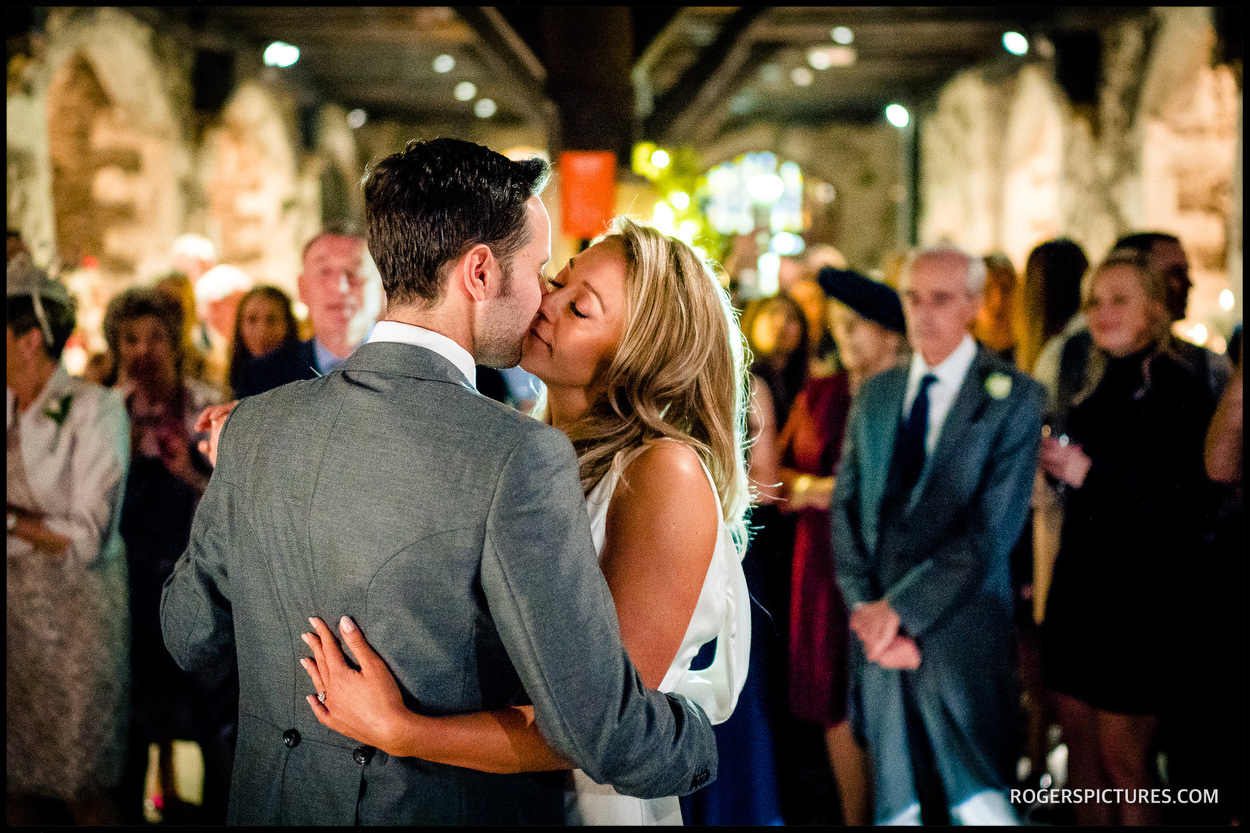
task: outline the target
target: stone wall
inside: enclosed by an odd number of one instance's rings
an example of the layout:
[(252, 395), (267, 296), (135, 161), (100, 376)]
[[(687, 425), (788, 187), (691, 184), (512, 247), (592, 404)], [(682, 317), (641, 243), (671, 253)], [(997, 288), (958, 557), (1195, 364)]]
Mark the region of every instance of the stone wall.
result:
[[(948, 240), (975, 252), (1003, 251), (1021, 271), (1030, 250), (1045, 239), (1067, 235), (1082, 244), (1092, 261), (1102, 257), (1117, 237), (1135, 230), (1167, 230), (1179, 235), (1190, 257), (1195, 284), (1187, 318), (1177, 329), (1200, 341), (1202, 323), (1217, 350), (1241, 316), (1241, 203), (1240, 170), (1241, 89), (1233, 67), (1212, 63), (1215, 34), (1209, 7), (1155, 8), (1102, 33), (1102, 74), (1096, 106), (1074, 107), (1055, 80), (1052, 61), (1033, 60), (1007, 76), (981, 69), (960, 74), (941, 90), (934, 111), (922, 120), (918, 235), (921, 245)], [(1218, 299), (1224, 289), (1232, 289), (1237, 304), (1232, 311), (1222, 310)]]

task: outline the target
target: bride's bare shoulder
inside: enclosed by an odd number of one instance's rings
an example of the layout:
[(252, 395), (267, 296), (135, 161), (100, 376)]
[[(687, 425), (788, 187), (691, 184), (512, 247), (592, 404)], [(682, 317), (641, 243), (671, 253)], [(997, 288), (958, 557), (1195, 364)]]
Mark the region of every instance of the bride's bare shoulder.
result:
[(663, 439), (647, 443), (629, 462), (624, 471), (625, 478), (635, 489), (658, 485), (667, 489), (678, 488), (685, 490), (702, 484), (710, 492), (711, 488), (697, 452), (691, 446), (679, 441)]
[(619, 516), (622, 512), (638, 517), (665, 518), (675, 513), (684, 517), (687, 523), (706, 516), (713, 529), (719, 514), (719, 503), (697, 453), (692, 447), (679, 441), (662, 440), (648, 443), (626, 465), (612, 501), (612, 514)]

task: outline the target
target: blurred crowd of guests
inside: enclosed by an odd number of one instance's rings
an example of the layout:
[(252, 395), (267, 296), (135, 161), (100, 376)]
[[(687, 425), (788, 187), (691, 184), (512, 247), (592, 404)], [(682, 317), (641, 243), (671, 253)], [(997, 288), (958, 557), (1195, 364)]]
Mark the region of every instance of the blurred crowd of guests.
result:
[[(160, 636), (160, 589), (188, 540), (196, 506), (211, 473), (197, 419), (205, 407), (330, 372), (355, 350), (370, 264), (361, 232), (332, 225), (311, 238), (303, 250), (296, 298), (217, 260), (208, 240), (188, 235), (174, 247), (171, 272), (112, 297), (102, 322), (107, 350), (90, 357), (81, 376), (70, 376), (61, 359), (76, 325), (76, 303), (63, 283), (37, 268), (14, 232), (8, 238), (7, 310), (8, 820), (14, 822), (141, 823), (151, 745), (158, 748), (156, 809), (169, 821), (224, 822), (238, 708), (237, 670), (195, 679), (172, 663)], [(1014, 715), (1010, 771), (992, 773), (1004, 787), (1051, 786), (1055, 747), (1065, 745), (1069, 787), (1219, 789), (1219, 803), (1164, 807), (1134, 801), (1039, 808), (1014, 806), (1018, 819), (1064, 823), (1233, 822), (1241, 819), (1241, 692), (1242, 350), (1239, 328), (1225, 355), (1174, 338), (1171, 325), (1184, 316), (1191, 284), (1185, 253), (1174, 235), (1127, 235), (1096, 263), (1071, 239), (1046, 240), (1031, 252), (1021, 272), (1001, 253), (986, 254), (969, 333), (979, 349), (1044, 385), (1047, 400), (1031, 494), (1023, 533), (1011, 549), (1012, 702), (971, 705)], [(753, 353), (750, 470), (758, 493), (753, 542), (744, 562), (755, 600), (753, 673), (733, 719), (717, 727), (722, 762), (718, 781), (683, 803), (688, 823), (881, 823), (881, 783), (874, 784), (870, 716), (855, 705), (863, 660), (830, 523), (847, 425), (867, 380), (913, 361), (904, 306), (912, 260), (893, 256), (873, 279), (853, 270), (838, 251), (822, 246), (803, 259), (783, 258), (778, 292), (739, 300), (743, 330)], [(173, 748), (174, 740), (194, 740), (205, 758), (203, 801), (193, 817), (176, 799)], [(526, 410), (537, 394), (527, 373), (478, 368), (481, 392)], [(921, 637), (915, 659), (901, 647), (900, 672), (930, 658)], [(814, 787), (809, 766), (815, 748), (828, 792)], [(731, 289), (737, 266), (726, 258)]]
[[(1099, 789), (1200, 788), (1218, 791), (1218, 802), (1166, 806), (1137, 800), (1012, 807), (1018, 822), (1095, 824), (1240, 821), (1242, 810), (1242, 576), (1241, 325), (1222, 355), (1175, 337), (1172, 325), (1184, 317), (1192, 284), (1185, 252), (1175, 235), (1150, 232), (1125, 235), (1096, 263), (1071, 239), (1046, 240), (1031, 251), (1021, 274), (1001, 252), (983, 255), (984, 283), (969, 331), (980, 347), (1043, 384), (1047, 400), (1028, 522), (1010, 554), (1015, 686), (1010, 759), (996, 776), (1003, 789), (1060, 786)], [(883, 824), (881, 792), (893, 786), (872, 783), (871, 727), (856, 719), (856, 635), (837, 568), (843, 554), (831, 552), (830, 510), (849, 412), (864, 378), (910, 361), (899, 291), (908, 289), (904, 256), (890, 258), (875, 280), (849, 270), (839, 252), (814, 249), (805, 260), (783, 258), (778, 293), (745, 302), (741, 322), (755, 356), (752, 473), (761, 495), (754, 546), (747, 557), (753, 593), (773, 615), (755, 634), (767, 644), (769, 759), (776, 761), (771, 793), (755, 822)], [(820, 734), (828, 767), (828, 788), (814, 805), (810, 767)], [(943, 778), (933, 772), (921, 804), (942, 802)], [(1002, 704), (973, 700), (968, 707), (990, 711)], [(953, 818), (925, 812), (924, 822)], [(1062, 744), (1067, 763), (1053, 753)]]

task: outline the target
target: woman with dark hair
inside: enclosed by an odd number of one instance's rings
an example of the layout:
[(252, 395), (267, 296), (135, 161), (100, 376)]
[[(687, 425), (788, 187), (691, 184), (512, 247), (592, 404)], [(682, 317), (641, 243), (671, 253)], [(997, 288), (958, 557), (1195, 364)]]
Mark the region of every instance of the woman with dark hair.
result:
[(244, 373), (251, 363), (281, 347), (299, 341), (299, 328), (293, 313), (291, 299), (282, 289), (271, 285), (259, 285), (246, 292), (239, 302), (233, 329), (228, 368), (228, 383), (231, 391), (237, 390)]
[(1089, 260), (1078, 243), (1066, 238), (1060, 238), (1042, 242), (1032, 250), (1026, 262), (1021, 296), (1023, 329), (1017, 350), (1017, 365), (1047, 385), (1050, 376), (1057, 372), (1059, 342), (1053, 340), (1063, 332), (1079, 313), (1081, 302), (1081, 282), (1089, 267)]
[(67, 806), (75, 824), (115, 824), (121, 821), (111, 791), (117, 786), (125, 753), (129, 643), (125, 551), (118, 526), (129, 456), (127, 416), (119, 396), (98, 385), (69, 375), (60, 358), (75, 325), (74, 301), (65, 286), (35, 267), (27, 255), (21, 253), (8, 262), (6, 314), (7, 453), (6, 498), (6, 790), (8, 824), (58, 824), (61, 817), (44, 815), (49, 800)]
[(1210, 494), (1203, 466), (1203, 445), (1214, 404), (1208, 387), (1173, 356), (1164, 280), (1148, 259), (1134, 252), (1114, 252), (1090, 274), (1083, 296), (1093, 346), (1083, 385), (1066, 420), (1066, 436), (1048, 436), (1042, 441), (1041, 468), (1064, 486), (1065, 509), (1060, 547), (1042, 629), (1042, 667), (1045, 684), (1053, 691), (1068, 751), (1069, 787), (1123, 790), (1121, 802), (1076, 804), (1077, 821), (1082, 824), (1159, 823), (1158, 806), (1131, 798), (1158, 784), (1153, 762), (1159, 715), (1182, 684), (1179, 662), (1190, 647), (1181, 636), (1189, 631), (1178, 612), (1193, 584), (1185, 565), (1200, 551)]
[[(1062, 524), (1063, 508), (1054, 485), (1040, 471), (1035, 479), (1029, 525), (1011, 554), (1017, 594), (1017, 626), (1025, 723), (1025, 752), (1030, 764), (1029, 784), (1040, 783), (1046, 771), (1049, 749), (1048, 730), (1053, 721), (1052, 709), (1041, 682), (1038, 627), (1042, 621)], [(1042, 242), (1033, 249), (1026, 260), (1023, 283), (1018, 293), (1020, 333), (1015, 355), (1017, 366), (1046, 385), (1051, 395), (1051, 423), (1056, 426), (1062, 421), (1056, 406), (1060, 360), (1067, 336), (1084, 327), (1084, 316), (1080, 315), (1080, 286), (1089, 264), (1083, 249), (1071, 239), (1059, 238)]]
[[(126, 799), (128, 806), (140, 806), (150, 743), (159, 745), (160, 801), (174, 801), (172, 740), (204, 738), (204, 726), (213, 720), (197, 708), (200, 684), (178, 668), (164, 647), (159, 614), (162, 587), (189, 540), (192, 519), (212, 469), (198, 452), (194, 423), (201, 410), (219, 400), (217, 392), (207, 384), (183, 375), (182, 308), (176, 300), (152, 288), (131, 288), (111, 299), (102, 324), (116, 378), (114, 389), (121, 393), (131, 420), (131, 461), (120, 525), (130, 573), (133, 690), (132, 695), (132, 744)], [(201, 744), (206, 760), (205, 809), (212, 809), (216, 787), (212, 747), (206, 742)]]

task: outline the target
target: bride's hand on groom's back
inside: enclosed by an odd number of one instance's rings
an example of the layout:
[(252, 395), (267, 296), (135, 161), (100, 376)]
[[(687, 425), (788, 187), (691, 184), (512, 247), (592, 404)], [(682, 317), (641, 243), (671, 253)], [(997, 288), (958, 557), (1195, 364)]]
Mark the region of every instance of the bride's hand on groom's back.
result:
[(301, 635), (313, 653), (313, 659), (301, 659), (301, 665), (309, 675), (318, 694), (306, 698), (319, 722), (337, 732), (362, 743), (396, 754), (394, 743), (401, 733), (400, 724), (410, 716), (393, 675), (383, 660), (368, 644), (358, 626), (345, 615), (340, 621), (340, 631), (344, 642), (361, 667), (358, 671), (349, 666), (334, 634), (324, 622), (317, 618), (309, 619), (316, 632)]

